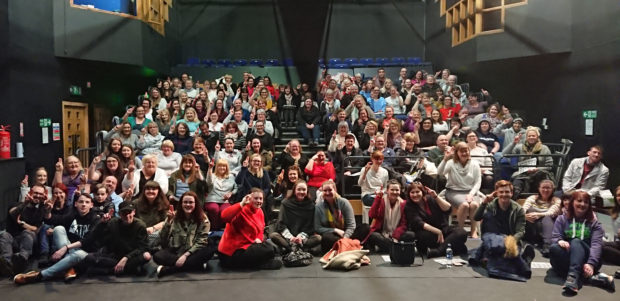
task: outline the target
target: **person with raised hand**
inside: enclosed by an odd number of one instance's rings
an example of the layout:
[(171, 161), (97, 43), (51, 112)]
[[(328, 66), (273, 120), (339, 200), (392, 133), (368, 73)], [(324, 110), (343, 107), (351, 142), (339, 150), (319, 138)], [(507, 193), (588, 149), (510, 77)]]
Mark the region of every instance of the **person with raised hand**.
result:
[(200, 206), (197, 194), (192, 191), (188, 191), (181, 196), (175, 211), (173, 206), (171, 205), (168, 211), (164, 226), (160, 233), (161, 243), (162, 249), (155, 253), (153, 257), (154, 261), (158, 264), (157, 275), (160, 277), (174, 273), (178, 271), (204, 270), (209, 259), (211, 259), (216, 250), (208, 241), (208, 236), (210, 228), (210, 223)]

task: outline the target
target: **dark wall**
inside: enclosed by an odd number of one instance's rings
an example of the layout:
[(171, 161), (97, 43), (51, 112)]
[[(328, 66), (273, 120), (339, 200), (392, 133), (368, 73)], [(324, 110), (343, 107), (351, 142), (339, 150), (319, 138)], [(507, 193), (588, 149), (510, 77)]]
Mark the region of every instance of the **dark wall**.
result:
[(363, 0), (361, 1), (337, 1), (333, 4), (328, 33), (328, 40), (325, 54), (327, 58), (366, 57), (391, 57), (424, 56), (424, 10), (425, 6), (424, 2), (404, 1), (385, 1)]
[[(62, 156), (62, 142), (54, 142), (50, 140), (50, 144), (42, 144), (39, 118), (51, 118), (53, 122), (61, 122), (62, 100), (87, 102), (91, 108), (95, 104), (107, 105), (114, 113), (119, 113), (121, 108), (126, 104), (134, 102), (138, 94), (144, 93), (146, 86), (153, 81), (156, 74), (151, 69), (135, 66), (91, 61), (57, 58), (54, 52), (54, 39), (52, 5), (51, 1), (22, 0), (10, 2), (8, 6), (8, 26), (0, 29), (8, 28), (10, 38), (5, 49), (9, 57), (7, 68), (1, 69), (8, 72), (9, 78), (7, 88), (0, 91), (7, 94), (3, 99), (3, 108), (0, 112), (1, 123), (11, 125), (11, 130), (13, 145), (13, 156), (15, 152), (14, 145), (19, 135), (19, 123), (23, 121), (25, 137), (23, 139), (28, 173), (38, 166), (45, 166), (51, 172), (58, 157)], [(70, 97), (69, 92), (69, 85), (80, 85), (83, 90), (83, 97)], [(86, 89), (86, 81), (91, 81), (92, 88)], [(14, 179), (18, 182), (22, 179)]]
[[(449, 34), (440, 30), (445, 22), (443, 18), (431, 20), (430, 15), (439, 11), (432, 3), (427, 7), (429, 36), (428, 51), (436, 67), (448, 67), (459, 75), (459, 82), (469, 82), (474, 91), (481, 88), (488, 89), (497, 99), (525, 117), (527, 124), (540, 125), (545, 117), (550, 128), (543, 131), (543, 142), (559, 142), (559, 138), (569, 138), (575, 142), (571, 156), (576, 157), (584, 156), (589, 146), (596, 144), (602, 144), (606, 150), (604, 161), (611, 170), (610, 187), (620, 184), (620, 150), (615, 146), (620, 137), (620, 132), (611, 125), (620, 113), (618, 98), (620, 94), (620, 43), (617, 39), (620, 34), (620, 29), (617, 25), (616, 17), (620, 11), (616, 1), (608, 0), (598, 2), (594, 5), (576, 0), (563, 2), (529, 1), (527, 5), (506, 10), (506, 21), (510, 26), (508, 32), (480, 37), (451, 48)], [(584, 136), (585, 121), (582, 115), (583, 110), (598, 110), (598, 117), (594, 123), (594, 136)], [(521, 16), (517, 23), (515, 16)]]
[[(175, 43), (173, 38), (163, 37), (143, 22), (137, 19), (72, 7), (68, 1), (53, 1), (54, 20), (53, 24), (54, 34), (54, 47), (56, 56), (79, 59), (109, 62), (141, 66), (145, 66), (163, 73), (168, 73), (170, 66), (170, 57), (174, 56)], [(176, 17), (170, 20), (175, 21)]]
[[(9, 39), (8, 4), (8, 0), (0, 0), (0, 45), (8, 45)], [(8, 59), (9, 54), (5, 47), (4, 51), (0, 51), (0, 82), (4, 83), (6, 86), (10, 86), (9, 78)], [(0, 99), (8, 99), (8, 89), (0, 89)]]

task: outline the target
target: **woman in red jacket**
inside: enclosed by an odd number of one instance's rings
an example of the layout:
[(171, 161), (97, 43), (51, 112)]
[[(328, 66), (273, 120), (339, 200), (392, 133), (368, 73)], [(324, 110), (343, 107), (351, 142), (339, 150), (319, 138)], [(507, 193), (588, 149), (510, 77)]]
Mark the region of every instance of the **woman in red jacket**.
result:
[(331, 161), (326, 161), (326, 157), (324, 151), (318, 151), (310, 160), (306, 166), (304, 171), (308, 178), (308, 193), (313, 200), (316, 199), (316, 192), (323, 183), (328, 180), (335, 180), (336, 176), (335, 169)]
[(264, 195), (262, 190), (258, 188), (252, 188), (250, 194), (246, 195), (240, 203), (237, 203), (222, 211), (221, 216), (222, 221), (226, 223), (225, 230), (218, 247), (220, 262), (223, 267), (228, 268), (248, 268), (271, 269), (279, 269), (282, 265), (281, 260), (275, 259), (276, 251), (274, 246), (264, 241), (264, 229), (265, 225), (263, 212), (261, 208), (263, 201)]
[(387, 182), (386, 196), (382, 191), (377, 191), (376, 196), (368, 214), (372, 221), (369, 234), (364, 241), (367, 243), (366, 247), (373, 251), (377, 246), (380, 252), (389, 252), (393, 241), (414, 241), (416, 235), (412, 232), (406, 232), (407, 226), (404, 210), (406, 202), (400, 197), (401, 189), (400, 183), (397, 180), (393, 179)]

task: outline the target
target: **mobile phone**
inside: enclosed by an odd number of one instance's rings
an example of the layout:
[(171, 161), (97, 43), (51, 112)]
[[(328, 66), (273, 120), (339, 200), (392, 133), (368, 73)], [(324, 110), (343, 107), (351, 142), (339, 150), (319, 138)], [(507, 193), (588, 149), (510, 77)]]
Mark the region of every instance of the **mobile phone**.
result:
[(169, 205), (169, 211), (172, 212), (174, 211), (174, 205)]

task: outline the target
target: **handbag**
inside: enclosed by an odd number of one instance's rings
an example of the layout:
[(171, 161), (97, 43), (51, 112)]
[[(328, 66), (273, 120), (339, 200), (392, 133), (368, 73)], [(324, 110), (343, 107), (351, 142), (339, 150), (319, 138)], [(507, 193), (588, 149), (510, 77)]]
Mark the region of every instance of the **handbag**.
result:
[(286, 267), (299, 267), (311, 265), (313, 261), (313, 255), (300, 249), (297, 244), (292, 244), (292, 251), (282, 257), (283, 263)]
[[(412, 242), (398, 241), (393, 243), (390, 252), (390, 259), (392, 264), (404, 266), (408, 266), (412, 265), (415, 261), (416, 254), (418, 254), (415, 241)], [(420, 255), (422, 259), (422, 263), (424, 262), (424, 258)]]

